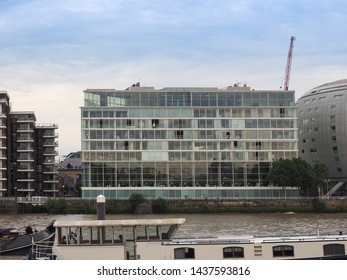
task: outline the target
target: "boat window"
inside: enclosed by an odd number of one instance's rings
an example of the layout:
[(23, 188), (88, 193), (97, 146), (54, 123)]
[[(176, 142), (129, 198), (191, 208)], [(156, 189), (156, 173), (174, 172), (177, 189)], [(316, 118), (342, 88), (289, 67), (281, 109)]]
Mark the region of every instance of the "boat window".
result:
[(138, 226), (136, 229), (137, 236), (137, 240), (160, 240), (160, 230), (159, 226)]
[(91, 239), (90, 228), (88, 227), (84, 227), (80, 228), (80, 244), (87, 244), (85, 243), (89, 244), (91, 243)]
[(328, 245), (323, 245), (324, 255), (324, 256), (331, 255), (345, 255), (345, 248), (344, 244), (326, 244)]
[(71, 244), (77, 244), (77, 227), (71, 227), (69, 228), (68, 239), (68, 243)]
[(281, 257), (294, 256), (294, 246), (286, 245), (282, 245), (278, 246), (274, 246), (273, 249), (273, 257)]
[(91, 243), (94, 244), (100, 244), (100, 233), (99, 229), (101, 228), (98, 227), (92, 227), (91, 230)]
[(174, 249), (174, 259), (194, 259), (195, 257), (195, 249), (193, 248), (183, 247), (185, 248), (178, 248)]
[(77, 244), (77, 236), (78, 230), (77, 232), (77, 227), (61, 227), (63, 228), (59, 228), (58, 233), (59, 244)]
[(225, 247), (227, 248), (223, 248), (223, 258), (244, 258), (244, 248), (242, 247)]
[(124, 231), (125, 237), (124, 235), (124, 240), (129, 241), (134, 241), (135, 239), (135, 234), (134, 230), (135, 231), (134, 227), (124, 227)]
[(145, 226), (137, 226), (136, 229), (136, 234), (137, 240), (147, 240), (148, 238), (147, 227)]

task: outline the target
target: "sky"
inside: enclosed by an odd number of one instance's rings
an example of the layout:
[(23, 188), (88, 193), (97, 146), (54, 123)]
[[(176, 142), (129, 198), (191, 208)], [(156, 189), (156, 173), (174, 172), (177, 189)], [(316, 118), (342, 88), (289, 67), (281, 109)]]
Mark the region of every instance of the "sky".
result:
[(34, 111), (38, 123), (58, 123), (59, 145), (58, 150), (60, 157), (80, 150), (80, 108), (83, 104), (83, 90), (98, 88), (124, 89), (138, 81), (143, 86), (150, 86), (160, 89), (164, 87), (215, 87), (222, 88), (239, 83), (245, 83), (253, 89), (279, 89), (283, 83), (291, 35), (295, 38), (289, 89), (295, 90), (297, 99), (310, 89), (325, 83), (347, 78), (347, 1), (339, 0), (175, 0), (0, 0), (0, 90), (8, 91), (13, 111)]

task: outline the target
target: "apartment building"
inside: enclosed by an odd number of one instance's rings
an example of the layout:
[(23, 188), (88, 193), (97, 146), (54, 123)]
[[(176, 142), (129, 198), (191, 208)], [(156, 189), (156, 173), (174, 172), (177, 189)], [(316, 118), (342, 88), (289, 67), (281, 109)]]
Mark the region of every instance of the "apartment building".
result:
[(0, 196), (6, 196), (29, 197), (37, 195), (46, 196), (55, 196), (59, 192), (57, 176), (58, 172), (55, 157), (58, 155), (55, 149), (58, 145), (56, 131), (58, 128), (57, 124), (37, 124), (36, 121), (35, 113), (31, 111), (11, 111), (9, 96), (6, 91), (0, 91), (0, 123), (0, 139), (1, 143), (0, 152), (1, 167), (0, 186)]

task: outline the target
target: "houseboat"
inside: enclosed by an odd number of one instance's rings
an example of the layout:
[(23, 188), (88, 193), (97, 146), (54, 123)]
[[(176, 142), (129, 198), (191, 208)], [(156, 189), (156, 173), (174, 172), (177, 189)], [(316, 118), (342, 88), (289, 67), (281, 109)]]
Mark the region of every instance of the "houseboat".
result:
[[(55, 221), (54, 225), (56, 232), (54, 245), (51, 251), (53, 255), (45, 258), (61, 260), (165, 260), (186, 259), (213, 260), (232, 259), (243, 260), (326, 259), (346, 259), (347, 236), (340, 232), (335, 235), (260, 237), (253, 236), (235, 237), (175, 238), (175, 234), (181, 225), (185, 222), (185, 218), (173, 218), (171, 219), (143, 219), (121, 220), (95, 220), (73, 221)], [(36, 256), (40, 255), (39, 244), (33, 251)]]

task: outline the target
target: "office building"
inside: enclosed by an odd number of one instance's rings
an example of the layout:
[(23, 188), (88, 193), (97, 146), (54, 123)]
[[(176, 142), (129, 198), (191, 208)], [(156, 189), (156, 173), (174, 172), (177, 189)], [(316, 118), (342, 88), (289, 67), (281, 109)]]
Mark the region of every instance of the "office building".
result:
[(142, 193), (146, 198), (191, 199), (209, 198), (214, 199), (243, 198), (275, 198), (298, 197), (298, 190), (294, 188), (279, 188), (272, 185), (266, 177), (274, 159), (297, 157), (297, 118), (294, 91), (272, 90), (253, 90), (245, 85), (241, 86), (236, 85), (222, 89), (214, 88), (170, 88), (156, 89), (135, 84), (124, 90), (88, 89), (84, 91), (84, 105), (81, 110), (82, 197), (87, 198), (95, 198), (99, 193), (111, 198), (126, 199), (133, 193)]

